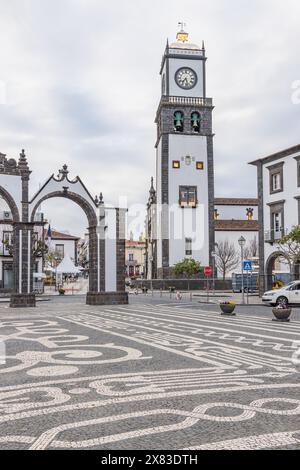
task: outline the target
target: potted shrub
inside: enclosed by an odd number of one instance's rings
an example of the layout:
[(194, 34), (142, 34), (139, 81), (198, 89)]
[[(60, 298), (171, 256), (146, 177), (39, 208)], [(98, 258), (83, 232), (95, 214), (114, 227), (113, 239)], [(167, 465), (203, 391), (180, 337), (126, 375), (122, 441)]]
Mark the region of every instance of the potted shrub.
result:
[(236, 306), (235, 302), (231, 301), (222, 301), (221, 303), (220, 301), (221, 315), (233, 316), (237, 315), (234, 312)]
[(284, 322), (290, 322), (290, 316), (292, 312), (292, 309), (285, 305), (279, 305), (271, 309), (275, 317), (273, 320), (273, 321)]
[(59, 295), (65, 295), (65, 289), (61, 288), (58, 289)]

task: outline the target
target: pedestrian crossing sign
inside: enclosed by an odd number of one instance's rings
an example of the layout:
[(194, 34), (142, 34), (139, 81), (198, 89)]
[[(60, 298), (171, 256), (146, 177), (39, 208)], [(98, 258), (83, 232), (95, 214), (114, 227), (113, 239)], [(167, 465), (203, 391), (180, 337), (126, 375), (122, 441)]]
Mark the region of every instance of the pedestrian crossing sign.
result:
[(252, 261), (244, 261), (244, 271), (252, 271)]

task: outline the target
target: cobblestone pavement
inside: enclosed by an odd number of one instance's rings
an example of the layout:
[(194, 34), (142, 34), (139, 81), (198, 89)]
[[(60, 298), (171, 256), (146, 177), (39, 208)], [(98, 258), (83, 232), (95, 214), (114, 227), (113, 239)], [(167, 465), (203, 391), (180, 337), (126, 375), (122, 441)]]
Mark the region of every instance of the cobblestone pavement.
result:
[(300, 322), (296, 320), (286, 324), (272, 322), (271, 309), (248, 310), (245, 306), (236, 317), (221, 317), (217, 306), (148, 302), (145, 296), (128, 306), (102, 307), (89, 307), (74, 298), (74, 302), (41, 302), (36, 309), (12, 310), (5, 305), (0, 305), (0, 347), (6, 350), (6, 358), (0, 364), (0, 449), (6, 449), (273, 449), (300, 449), (300, 352)]

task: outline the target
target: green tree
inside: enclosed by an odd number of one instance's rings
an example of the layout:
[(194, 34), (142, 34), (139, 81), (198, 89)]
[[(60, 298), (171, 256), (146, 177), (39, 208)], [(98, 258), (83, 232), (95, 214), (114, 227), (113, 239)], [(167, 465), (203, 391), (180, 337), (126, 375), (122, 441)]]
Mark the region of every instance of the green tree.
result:
[(171, 271), (177, 276), (182, 275), (186, 277), (192, 277), (202, 272), (203, 272), (203, 268), (201, 267), (201, 263), (193, 259), (186, 258), (176, 264), (175, 264)]
[(284, 236), (278, 241), (276, 243), (278, 250), (281, 251), (289, 263), (291, 271), (292, 272), (293, 267), (296, 263), (300, 261), (300, 226), (297, 226), (292, 229), (290, 233)]
[(56, 251), (50, 251), (46, 254), (45, 259), (45, 264), (53, 268), (57, 267), (61, 260), (62, 260), (61, 253)]

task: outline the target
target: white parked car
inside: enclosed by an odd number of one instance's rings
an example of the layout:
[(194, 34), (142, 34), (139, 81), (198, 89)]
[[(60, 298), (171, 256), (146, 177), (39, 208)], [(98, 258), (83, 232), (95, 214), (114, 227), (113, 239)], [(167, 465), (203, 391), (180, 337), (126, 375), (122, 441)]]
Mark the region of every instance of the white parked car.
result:
[(295, 281), (279, 289), (265, 292), (262, 297), (262, 301), (268, 303), (273, 306), (274, 305), (279, 305), (286, 306), (290, 304), (300, 304), (300, 281)]

